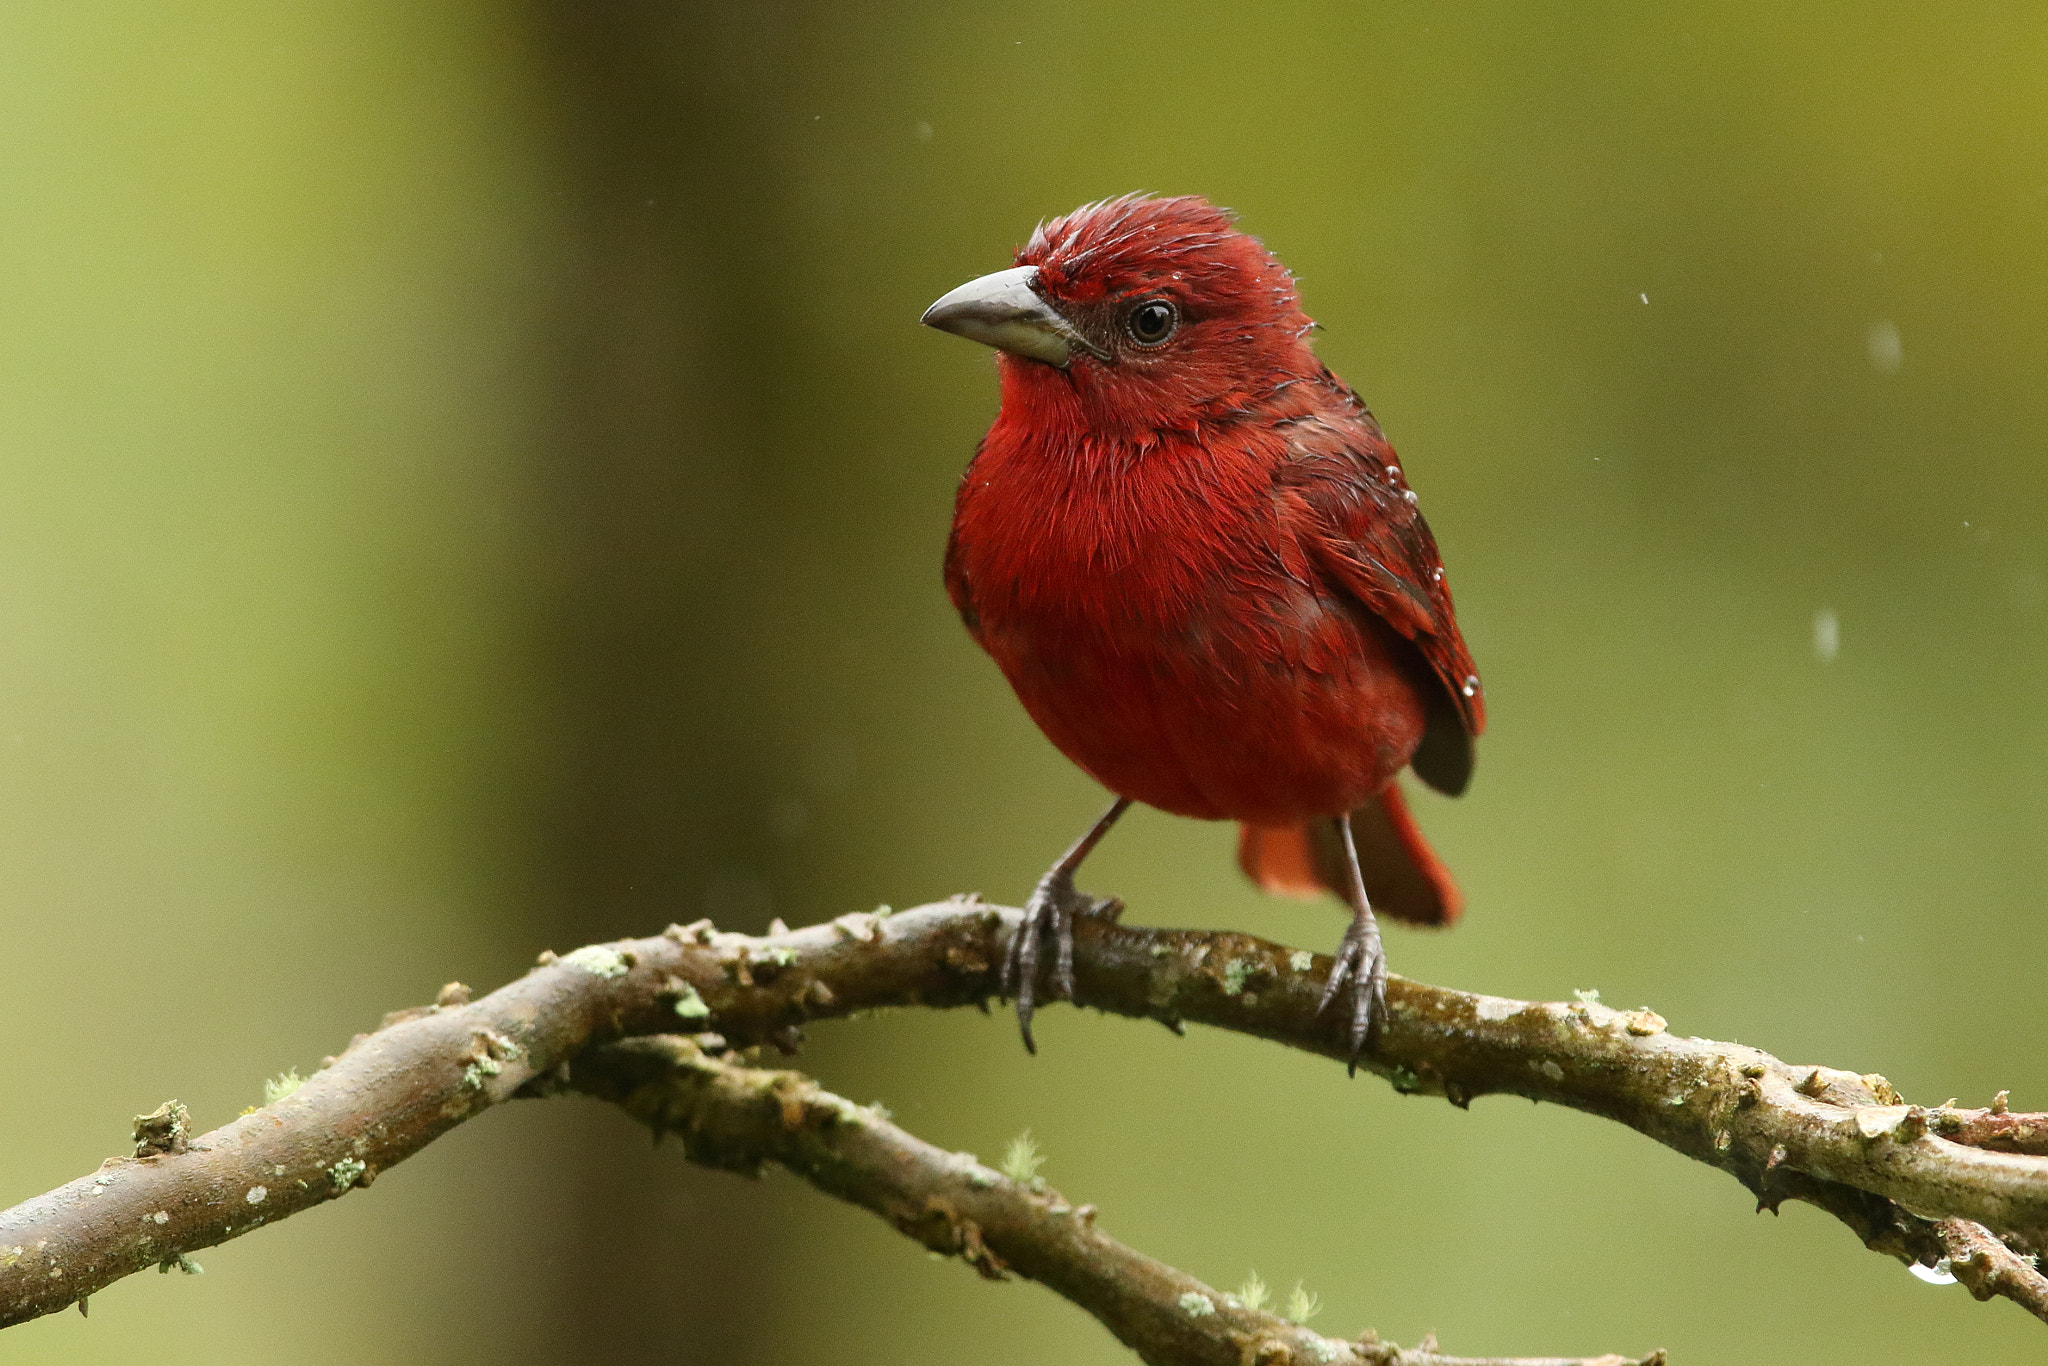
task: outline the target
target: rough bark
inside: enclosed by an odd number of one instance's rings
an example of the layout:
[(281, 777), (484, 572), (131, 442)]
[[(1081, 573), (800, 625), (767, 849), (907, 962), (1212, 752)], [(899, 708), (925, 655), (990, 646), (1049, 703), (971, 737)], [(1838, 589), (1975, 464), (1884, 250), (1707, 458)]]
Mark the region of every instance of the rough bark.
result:
[[(528, 975), (477, 1001), (452, 983), (434, 1006), (394, 1013), (291, 1094), (195, 1139), (169, 1109), (138, 1124), (138, 1155), (109, 1158), (97, 1172), (0, 1214), (0, 1326), (58, 1310), (137, 1269), (181, 1264), (190, 1253), (354, 1190), (458, 1123), (511, 1096), (600, 1084), (636, 1054), (615, 1040), (692, 1031), (699, 1044), (651, 1043), (670, 1081), (708, 1095), (794, 1094), (796, 1130), (827, 1133), (879, 1160), (877, 1144), (918, 1144), (899, 1130), (845, 1120), (852, 1109), (792, 1073), (753, 1073), (705, 1053), (768, 1043), (793, 1052), (806, 1022), (885, 1007), (947, 1007), (985, 1003), (1018, 911), (959, 899), (893, 915), (863, 914), (758, 938), (718, 932), (707, 923), (543, 959)], [(1882, 1077), (1784, 1062), (1749, 1046), (1673, 1036), (1654, 1012), (1613, 1010), (1592, 1000), (1533, 1004), (1394, 979), (1388, 983), (1389, 1021), (1368, 1066), (1403, 1092), (1440, 1095), (1461, 1106), (1492, 1092), (1556, 1103), (1612, 1119), (1736, 1177), (1765, 1205), (1802, 1199), (1839, 1217), (1870, 1247), (1909, 1262), (1949, 1264), (1979, 1297), (2005, 1296), (2048, 1318), (2048, 1285), (2030, 1259), (2048, 1240), (2048, 1157), (2023, 1149), (2048, 1116), (1907, 1105)], [(1315, 1011), (1329, 959), (1240, 934), (1138, 929), (1095, 917), (1076, 927), (1076, 996), (1090, 1007), (1182, 1028), (1189, 1021), (1250, 1034), (1343, 1061), (1348, 1049), (1338, 1021)], [(1116, 1331), (1156, 1319), (1156, 1296), (1188, 1279), (1155, 1263), (1120, 1289), (1024, 1248), (993, 1255), (1087, 1306)], [(824, 1180), (824, 1150), (783, 1145), (700, 1151), (793, 1166), (835, 1193), (876, 1209), (874, 1189)], [(978, 1226), (1075, 1232), (1077, 1217), (1036, 1206)], [(931, 1234), (975, 1262), (963, 1233), (942, 1218)], [(953, 1208), (992, 1213), (966, 1174)], [(1242, 1335), (1248, 1328), (1217, 1299), (1218, 1328)], [(1208, 1361), (1185, 1353), (1147, 1360)]]

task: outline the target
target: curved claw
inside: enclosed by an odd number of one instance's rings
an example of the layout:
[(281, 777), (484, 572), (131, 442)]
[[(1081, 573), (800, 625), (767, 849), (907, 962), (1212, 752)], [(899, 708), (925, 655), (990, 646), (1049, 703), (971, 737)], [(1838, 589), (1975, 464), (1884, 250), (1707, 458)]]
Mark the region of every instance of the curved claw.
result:
[(1354, 1076), (1359, 1058), (1375, 1046), (1385, 1015), (1386, 958), (1376, 923), (1369, 910), (1355, 914), (1338, 948), (1317, 1009), (1320, 1016), (1349, 982), (1350, 1005), (1348, 1071)]
[(1022, 920), (1007, 949), (999, 978), (999, 990), (1006, 995), (1013, 992), (1022, 1040), (1029, 1054), (1037, 1052), (1030, 1024), (1035, 1013), (1037, 980), (1041, 951), (1049, 939), (1054, 952), (1050, 985), (1052, 999), (1073, 1000), (1073, 922), (1076, 915), (1120, 915), (1124, 906), (1117, 898), (1095, 898), (1075, 889), (1071, 878), (1050, 874), (1040, 882), (1025, 905)]
[(1065, 898), (1058, 912), (1057, 940), (1058, 949), (1053, 976), (1054, 999), (1072, 1001), (1074, 997), (1073, 962), (1073, 922), (1076, 917), (1105, 917), (1113, 922), (1123, 913), (1123, 903), (1115, 897), (1096, 897), (1074, 890), (1069, 882), (1065, 892)]

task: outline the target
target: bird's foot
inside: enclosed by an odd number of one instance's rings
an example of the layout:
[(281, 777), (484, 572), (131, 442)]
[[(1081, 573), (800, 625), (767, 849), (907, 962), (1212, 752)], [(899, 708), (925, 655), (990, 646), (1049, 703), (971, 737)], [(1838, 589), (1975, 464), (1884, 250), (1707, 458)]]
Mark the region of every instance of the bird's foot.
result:
[(1349, 1036), (1348, 1071), (1354, 1076), (1359, 1057), (1374, 1047), (1385, 1015), (1386, 959), (1376, 921), (1369, 909), (1357, 911), (1339, 946), (1318, 1007), (1318, 1016), (1342, 993), (1349, 997)]
[(1036, 1053), (1031, 1027), (1040, 963), (1048, 948), (1051, 952), (1050, 999), (1073, 1000), (1073, 924), (1075, 916), (1099, 915), (1114, 919), (1124, 908), (1115, 898), (1097, 898), (1076, 890), (1071, 873), (1056, 869), (1042, 878), (1024, 907), (1022, 920), (1008, 947), (998, 986), (1004, 994), (1014, 994), (1021, 1035), (1028, 1052)]

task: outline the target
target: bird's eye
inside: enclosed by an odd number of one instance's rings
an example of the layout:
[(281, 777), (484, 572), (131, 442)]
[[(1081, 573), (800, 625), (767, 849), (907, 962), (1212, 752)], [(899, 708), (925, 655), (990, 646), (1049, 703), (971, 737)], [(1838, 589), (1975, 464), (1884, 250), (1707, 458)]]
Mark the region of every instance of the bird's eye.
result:
[(1177, 311), (1171, 303), (1161, 300), (1152, 300), (1137, 304), (1128, 315), (1126, 325), (1132, 339), (1142, 346), (1155, 346), (1167, 340), (1175, 331), (1178, 321)]

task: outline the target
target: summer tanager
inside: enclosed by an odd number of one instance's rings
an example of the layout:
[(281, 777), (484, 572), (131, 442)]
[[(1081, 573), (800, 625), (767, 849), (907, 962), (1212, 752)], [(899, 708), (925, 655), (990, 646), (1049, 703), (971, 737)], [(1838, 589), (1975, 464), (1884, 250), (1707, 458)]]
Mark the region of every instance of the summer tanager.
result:
[(1072, 999), (1072, 918), (1115, 908), (1075, 890), (1075, 869), (1133, 800), (1182, 816), (1240, 821), (1239, 861), (1262, 888), (1303, 895), (1332, 890), (1353, 909), (1321, 997), (1324, 1010), (1347, 985), (1350, 1058), (1371, 1047), (1384, 1014), (1385, 957), (1373, 908), (1409, 922), (1443, 926), (1458, 918), (1461, 897), (1415, 825), (1395, 778), (1404, 766), (1446, 794), (1466, 788), (1485, 717), (1480, 682), (1456, 622), (1437, 547), (1393, 451), (1366, 405), (1315, 356), (1292, 276), (1269, 251), (1203, 198), (1129, 196), (1092, 204), (1039, 226), (1010, 268), (969, 282), (936, 301), (924, 323), (997, 348), (1002, 407), (961, 481), (944, 573), (951, 601), (1049, 740), (1117, 796), (1105, 815), (1037, 883), (1003, 969), (1028, 1049), (1041, 957), (1052, 957), (1051, 994)]

